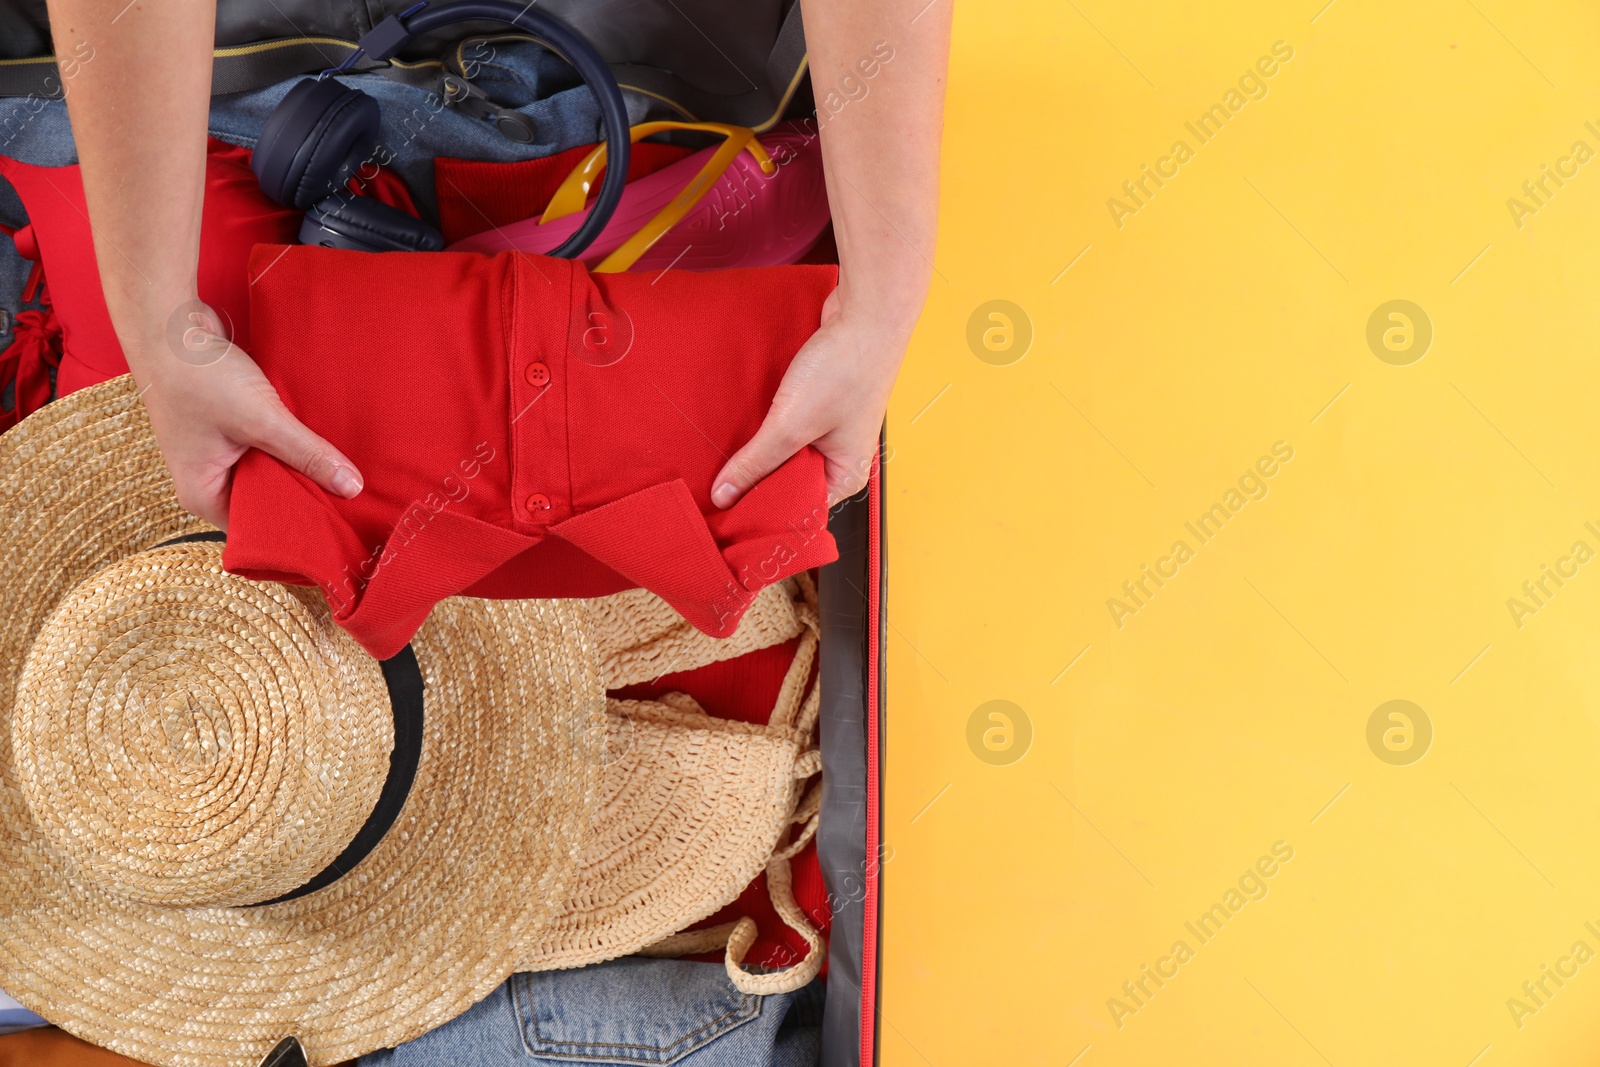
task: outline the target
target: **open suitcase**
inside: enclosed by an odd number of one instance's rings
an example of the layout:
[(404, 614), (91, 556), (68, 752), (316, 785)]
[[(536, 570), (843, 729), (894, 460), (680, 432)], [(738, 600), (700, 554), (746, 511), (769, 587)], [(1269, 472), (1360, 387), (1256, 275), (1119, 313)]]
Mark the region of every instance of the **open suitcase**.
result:
[[(839, 546), (840, 560), (821, 570), (819, 588), (822, 622), (820, 739), (825, 781), (817, 848), (832, 917), (821, 1067), (856, 1067), (877, 1062), (880, 892), (883, 855), (880, 812), (882, 752), (884, 596), (882, 463), (863, 492), (834, 508), (828, 525)], [(709, 96), (664, 71), (670, 66), (692, 66), (693, 59), (662, 57), (660, 70), (637, 64), (616, 64), (618, 77), (641, 98), (654, 100), (652, 116), (681, 117), (711, 106), (723, 109), (714, 117), (763, 129), (782, 117), (803, 81), (804, 51), (798, 5), (779, 1), (759, 43), (771, 81), (734, 100)], [(217, 50), (215, 93), (259, 88), (325, 66), (325, 51), (307, 52), (286, 27), (283, 39), (262, 41), (259, 24), (246, 17), (257, 6), (252, 0), (224, 1), (219, 7), (219, 42), (242, 46)], [(9, 62), (0, 66), (0, 96), (58, 98), (63, 70), (42, 54), (49, 49), (38, 17), (5, 5), (0, 8), (0, 51)], [(402, 4), (374, 4), (370, 20), (340, 14), (333, 24), (303, 3), (283, 15), (297, 27), (321, 26), (328, 38), (352, 40)], [(384, 73), (399, 80), (436, 88), (444, 63), (398, 64)], [(588, 7), (582, 13), (559, 11), (593, 34), (604, 21)], [(467, 51), (459, 47), (454, 51), (457, 71)], [(752, 30), (735, 26), (748, 47)]]

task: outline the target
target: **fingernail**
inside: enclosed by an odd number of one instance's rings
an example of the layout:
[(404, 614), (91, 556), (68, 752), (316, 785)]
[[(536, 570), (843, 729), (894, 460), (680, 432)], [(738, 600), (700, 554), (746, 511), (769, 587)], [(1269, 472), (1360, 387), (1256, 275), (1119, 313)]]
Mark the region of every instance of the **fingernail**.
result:
[(336, 469), (331, 479), (331, 486), (338, 495), (347, 499), (356, 497), (362, 490), (365, 485), (359, 475), (349, 468), (342, 466)]
[(738, 489), (731, 483), (724, 482), (715, 488), (711, 498), (714, 505), (719, 508), (726, 508), (732, 505), (738, 498)]

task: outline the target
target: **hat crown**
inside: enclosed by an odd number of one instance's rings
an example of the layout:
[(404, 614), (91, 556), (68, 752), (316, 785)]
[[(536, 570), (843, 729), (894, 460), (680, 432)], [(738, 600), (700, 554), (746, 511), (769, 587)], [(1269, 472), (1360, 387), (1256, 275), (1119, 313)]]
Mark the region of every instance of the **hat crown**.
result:
[[(165, 742), (164, 753), (172, 762), (192, 766), (212, 766), (230, 749), (232, 732), (225, 711), (214, 701), (193, 692), (176, 692), (161, 697), (153, 715), (139, 718), (141, 725), (148, 729), (159, 729)], [(152, 749), (153, 756), (164, 754), (158, 746)]]
[(221, 570), (219, 545), (186, 543), (135, 554), (95, 573), (65, 596), (42, 625), (19, 679), (12, 729), (15, 774), (52, 861), (64, 863), (84, 886), (163, 907), (238, 906), (271, 900), (305, 884), (343, 851), (371, 813), (385, 780), (394, 739), (393, 712), (380, 666), (336, 626), (319, 594), (231, 577)]

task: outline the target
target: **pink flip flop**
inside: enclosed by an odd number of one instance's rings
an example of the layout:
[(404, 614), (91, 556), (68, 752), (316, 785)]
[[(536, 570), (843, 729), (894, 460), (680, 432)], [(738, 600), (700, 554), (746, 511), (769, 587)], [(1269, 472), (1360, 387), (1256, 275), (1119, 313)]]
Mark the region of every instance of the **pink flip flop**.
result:
[[(737, 127), (718, 127), (719, 132), (745, 135), (748, 150), (738, 150), (714, 183), (701, 175), (718, 153), (728, 156), (730, 145), (707, 148), (629, 184), (612, 219), (581, 259), (596, 270), (701, 270), (786, 264), (798, 261), (822, 234), (830, 219), (818, 136), (796, 123), (783, 123), (758, 138)], [(578, 227), (584, 217), (575, 207), (604, 158), (597, 149), (552, 202), (567, 200), (561, 215), (542, 222), (550, 213), (492, 229), (451, 244), (448, 250), (492, 253), (510, 249), (543, 254), (555, 248)], [(661, 128), (707, 128), (713, 124), (653, 123), (635, 127), (635, 139)], [(672, 216), (684, 212), (674, 226)]]

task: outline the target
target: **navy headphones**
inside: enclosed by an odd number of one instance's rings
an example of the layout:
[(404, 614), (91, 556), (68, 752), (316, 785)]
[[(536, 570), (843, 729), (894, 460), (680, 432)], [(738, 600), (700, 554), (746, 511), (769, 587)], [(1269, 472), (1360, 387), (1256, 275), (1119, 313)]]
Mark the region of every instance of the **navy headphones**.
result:
[(445, 246), (441, 233), (428, 224), (382, 202), (349, 194), (345, 184), (376, 147), (380, 123), (379, 105), (373, 98), (334, 79), (364, 57), (386, 61), (413, 37), (468, 20), (494, 20), (524, 30), (568, 61), (597, 98), (605, 131), (608, 163), (599, 194), (583, 225), (549, 255), (574, 259), (598, 236), (619, 204), (626, 181), (631, 143), (626, 106), (610, 67), (582, 36), (559, 19), (512, 0), (456, 0), (432, 9), (425, 0), (379, 23), (358, 40), (356, 50), (339, 66), (296, 84), (272, 112), (255, 149), (251, 165), (265, 194), (278, 202), (307, 212), (299, 235), (302, 243), (368, 251), (439, 251)]

